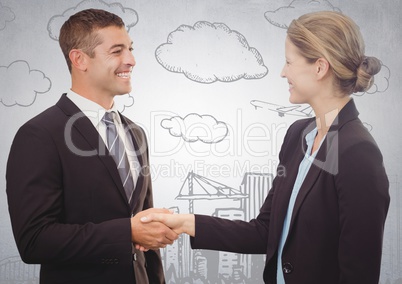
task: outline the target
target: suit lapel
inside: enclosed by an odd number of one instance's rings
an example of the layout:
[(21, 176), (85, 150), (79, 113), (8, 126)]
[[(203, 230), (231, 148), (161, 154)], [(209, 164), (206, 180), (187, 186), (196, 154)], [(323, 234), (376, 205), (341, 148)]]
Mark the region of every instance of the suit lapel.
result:
[(275, 234), (279, 236), (282, 231), (287, 210), (289, 201), (297, 174), (298, 170), (298, 166), (304, 154), (298, 151), (292, 157), (289, 163), (288, 169), (286, 175), (290, 178), (284, 178), (281, 184), (278, 185), (277, 196), (276, 200), (273, 201), (273, 206), (278, 207), (273, 209), (273, 211), (277, 212), (277, 217), (272, 219), (278, 229), (279, 234)]
[[(339, 150), (338, 139), (339, 131), (345, 123), (358, 117), (358, 112), (355, 106), (353, 99), (351, 99), (340, 112), (332, 124), (321, 146), (301, 187), (295, 202), (289, 230), (289, 235), (295, 220), (295, 219), (306, 197), (313, 187), (319, 176), (323, 171), (330, 174), (335, 175), (338, 173), (338, 163), (339, 155), (338, 148)], [(305, 143), (304, 137), (303, 142)]]
[(269, 238), (273, 240), (268, 243), (270, 244), (275, 244), (275, 247), (271, 247), (270, 252), (267, 256), (268, 260), (273, 256), (277, 249), (283, 228), (290, 198), (294, 185), (298, 171), (299, 165), (303, 158), (306, 150), (306, 144), (304, 139), (305, 135), (303, 135), (305, 129), (309, 129), (314, 122), (314, 120), (310, 119), (302, 127), (297, 139), (291, 140), (289, 145), (284, 150), (284, 158), (285, 164), (280, 166), (284, 166), (286, 171), (280, 182), (276, 187), (276, 191), (274, 194), (274, 199), (272, 202), (272, 212), (275, 212), (275, 216), (271, 218), (274, 230), (270, 232)]
[(106, 146), (96, 129), (91, 122), (79, 108), (70, 100), (69, 100), (65, 94), (63, 95), (56, 105), (69, 117), (67, 123), (72, 125), (69, 129), (74, 129), (78, 131), (82, 137), (86, 140), (93, 150), (88, 152), (86, 150), (87, 155), (97, 155), (109, 172), (113, 180), (121, 195), (127, 204), (127, 199), (122, 182), (117, 169), (116, 164), (111, 156), (110, 156)]
[(292, 228), (295, 221), (295, 218), (297, 215), (303, 202), (308, 194), (311, 190), (319, 175), (322, 170), (320, 168), (313, 164), (309, 170), (307, 175), (302, 185), (296, 198), (292, 214), (291, 221), (289, 229), (289, 235), (290, 233)]

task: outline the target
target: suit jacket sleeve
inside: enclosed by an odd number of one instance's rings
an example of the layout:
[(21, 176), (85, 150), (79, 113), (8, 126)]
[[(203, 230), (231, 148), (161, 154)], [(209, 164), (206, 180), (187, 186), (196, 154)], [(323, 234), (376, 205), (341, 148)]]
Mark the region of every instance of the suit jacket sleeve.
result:
[[(260, 254), (266, 254), (267, 241), (268, 227), (266, 218), (270, 217), (268, 211), (264, 211), (259, 217), (248, 222), (237, 220), (229, 220), (216, 217), (201, 215), (195, 215), (195, 229), (196, 237), (190, 237), (192, 249), (207, 249), (224, 251), (241, 253)], [(268, 209), (272, 195), (268, 195), (266, 202), (266, 209)]]
[[(250, 254), (265, 254), (267, 251), (269, 228), (271, 220), (272, 202), (278, 183), (278, 177), (275, 177), (271, 188), (263, 204), (257, 217), (248, 222), (237, 220), (229, 220), (216, 217), (200, 215), (195, 215), (195, 232), (196, 236), (190, 238), (192, 249), (208, 249)], [(279, 161), (281, 162), (291, 134), (291, 127), (285, 135), (284, 141), (279, 154)]]
[(7, 166), (7, 192), (9, 209), (13, 231), (19, 252), (24, 262), (31, 263), (102, 263), (107, 255), (124, 263), (130, 263), (132, 258), (131, 251), (131, 231), (129, 218), (116, 219), (99, 223), (71, 224), (64, 223), (65, 213), (63, 209), (63, 179), (68, 177), (63, 175), (59, 152), (59, 146), (46, 128), (33, 123), (28, 123), (20, 128), (12, 144)]

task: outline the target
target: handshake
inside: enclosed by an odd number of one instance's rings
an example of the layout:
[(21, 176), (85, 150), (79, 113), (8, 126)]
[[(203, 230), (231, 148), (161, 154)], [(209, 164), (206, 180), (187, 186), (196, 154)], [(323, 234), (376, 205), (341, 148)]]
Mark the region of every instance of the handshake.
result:
[(167, 245), (171, 245), (176, 240), (177, 240), (180, 234), (184, 233), (194, 237), (195, 235), (195, 218), (193, 214), (174, 214), (170, 210), (166, 209), (151, 208), (138, 213), (133, 217), (131, 219), (131, 229), (132, 241), (135, 245), (136, 249), (143, 251), (154, 250), (161, 248), (165, 248)]

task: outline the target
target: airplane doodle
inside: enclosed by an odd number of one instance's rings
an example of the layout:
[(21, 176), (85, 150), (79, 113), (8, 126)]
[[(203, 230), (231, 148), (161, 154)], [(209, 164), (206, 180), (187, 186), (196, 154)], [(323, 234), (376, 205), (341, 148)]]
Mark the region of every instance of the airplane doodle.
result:
[(271, 111), (277, 112), (280, 117), (285, 117), (283, 116), (287, 115), (306, 117), (312, 117), (313, 113), (312, 107), (308, 106), (297, 105), (291, 106), (283, 106), (271, 103), (258, 100), (253, 100), (249, 103), (255, 107), (255, 109), (262, 108), (266, 108)]

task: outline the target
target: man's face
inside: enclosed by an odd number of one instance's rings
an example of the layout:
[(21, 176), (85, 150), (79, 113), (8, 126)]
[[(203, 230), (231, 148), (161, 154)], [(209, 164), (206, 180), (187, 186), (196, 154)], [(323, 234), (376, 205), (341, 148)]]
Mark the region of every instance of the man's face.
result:
[(96, 91), (97, 96), (107, 97), (126, 94), (131, 91), (131, 72), (136, 63), (132, 51), (132, 42), (127, 32), (124, 27), (118, 28), (120, 27), (111, 26), (97, 31), (102, 43), (94, 49), (94, 57), (88, 59), (87, 72), (90, 88)]

